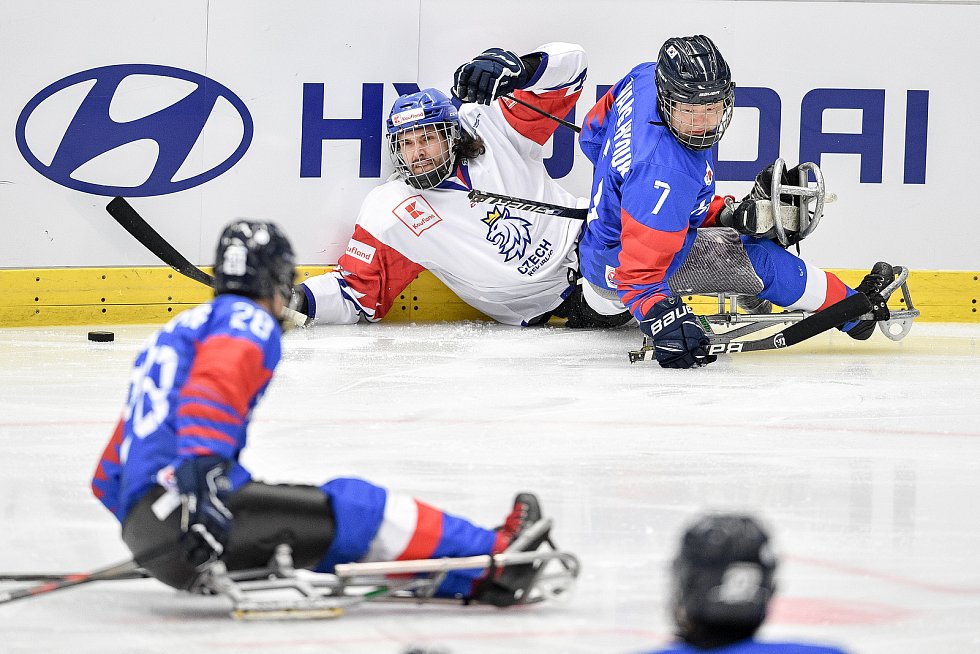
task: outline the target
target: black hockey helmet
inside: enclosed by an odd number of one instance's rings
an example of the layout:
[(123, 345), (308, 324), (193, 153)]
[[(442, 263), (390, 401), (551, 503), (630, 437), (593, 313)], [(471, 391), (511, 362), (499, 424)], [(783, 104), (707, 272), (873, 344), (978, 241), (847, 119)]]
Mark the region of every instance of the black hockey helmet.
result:
[[(689, 37), (674, 37), (667, 40), (661, 48), (656, 69), (656, 82), (658, 97), (658, 108), (664, 122), (677, 139), (688, 148), (695, 150), (703, 150), (711, 147), (721, 139), (730, 122), (734, 105), (734, 85), (729, 67), (717, 47), (706, 35), (696, 35)], [(684, 120), (676, 114), (676, 103), (695, 105), (721, 104), (717, 124), (701, 134), (692, 134), (678, 128), (676, 122)]]
[(215, 294), (237, 294), (255, 299), (270, 298), (279, 293), (288, 303), (295, 274), (294, 254), (289, 240), (274, 223), (253, 221), (242, 219), (231, 223), (225, 228), (219, 240), (214, 266)]
[(777, 561), (770, 548), (768, 535), (760, 524), (750, 516), (738, 514), (709, 514), (695, 521), (683, 535), (679, 551), (672, 565), (672, 609), (680, 636), (687, 639), (690, 635), (710, 631), (739, 634), (748, 638), (764, 622), (768, 604), (775, 590), (774, 575)]

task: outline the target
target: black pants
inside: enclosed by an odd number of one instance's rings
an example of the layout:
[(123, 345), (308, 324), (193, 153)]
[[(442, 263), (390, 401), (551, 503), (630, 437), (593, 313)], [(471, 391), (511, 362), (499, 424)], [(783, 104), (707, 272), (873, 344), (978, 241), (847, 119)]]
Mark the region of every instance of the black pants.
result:
[[(312, 568), (320, 561), (333, 540), (335, 522), (329, 499), (317, 486), (295, 485), (272, 485), (251, 481), (229, 497), (228, 506), (234, 517), (230, 540), (221, 558), (230, 571), (260, 567), (268, 563), (278, 545), (287, 544), (291, 547), (294, 564), (297, 568)], [(184, 590), (191, 588), (198, 576), (197, 570), (186, 561), (180, 542), (180, 510), (179, 506), (161, 520), (153, 511), (153, 505), (165, 492), (162, 487), (154, 487), (130, 511), (122, 527), (122, 538), (133, 554), (137, 562), (155, 578), (173, 587)]]
[(592, 309), (584, 299), (582, 285), (578, 283), (574, 287), (572, 293), (556, 308), (544, 316), (540, 323), (536, 321), (528, 324), (540, 324), (546, 322), (552, 315), (561, 318), (567, 318), (566, 326), (570, 328), (612, 328), (624, 325), (630, 321), (632, 316), (628, 310), (618, 314), (610, 315), (601, 314)]

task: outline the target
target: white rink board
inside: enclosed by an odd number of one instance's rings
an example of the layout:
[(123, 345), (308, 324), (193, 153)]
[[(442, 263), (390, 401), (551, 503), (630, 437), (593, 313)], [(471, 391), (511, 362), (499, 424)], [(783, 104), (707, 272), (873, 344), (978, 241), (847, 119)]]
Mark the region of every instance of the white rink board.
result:
[[(503, 0), (483, 14), (444, 0), (393, 3), (366, 0), (343, 8), (313, 0), (273, 3), (254, 0), (186, 0), (157, 4), (106, 0), (98, 2), (9, 2), (0, 29), (0, 181), (0, 201), (6, 236), (0, 240), (0, 267), (155, 265), (159, 262), (113, 223), (103, 209), (109, 197), (62, 186), (30, 167), (15, 137), (21, 112), (44, 88), (76, 73), (105, 66), (155, 64), (187, 70), (223, 84), (244, 104), (254, 125), (253, 138), (239, 161), (209, 182), (171, 193), (133, 199), (134, 205), (193, 263), (210, 264), (215, 233), (232, 216), (252, 216), (279, 220), (296, 243), (302, 264), (335, 263), (346, 242), (363, 196), (391, 171), (384, 156), (379, 171), (363, 176), (359, 167), (366, 150), (377, 160), (382, 147), (381, 123), (364, 125), (372, 134), (363, 147), (355, 139), (319, 141), (311, 135), (319, 119), (361, 119), (363, 85), (381, 85), (384, 116), (397, 94), (394, 83), (448, 88), (455, 67), (487, 46), (503, 46), (523, 53), (550, 39), (582, 43), (590, 57), (590, 75), (576, 113), (579, 121), (594, 101), (597, 85), (612, 85), (634, 65), (653, 58), (665, 37), (701, 32), (711, 34), (727, 57), (739, 88), (770, 88), (780, 102), (779, 154), (792, 164), (799, 158), (801, 104), (816, 89), (883, 90), (884, 119), (870, 118), (868, 129), (883, 129), (880, 182), (861, 182), (859, 154), (824, 154), (821, 161), (830, 189), (840, 196), (804, 249), (810, 261), (825, 267), (863, 268), (880, 258), (918, 269), (976, 269), (972, 240), (947, 236), (973, 232), (972, 216), (961, 199), (980, 141), (966, 108), (980, 106), (980, 89), (968, 82), (970, 65), (980, 54), (974, 32), (980, 21), (979, 5), (799, 2), (649, 2), (638, 0), (604, 4), (570, 0), (560, 5)], [(52, 158), (83, 98), (77, 87), (49, 97), (32, 113), (25, 139), (28, 147)], [(907, 91), (928, 92), (925, 183), (905, 183)], [(140, 172), (152, 169), (160, 148), (147, 138), (94, 165), (98, 178), (138, 185)], [(185, 165), (204, 169), (223, 160), (240, 127), (228, 112), (215, 115)], [(718, 155), (722, 161), (756, 159), (760, 111), (740, 108)], [(113, 97), (113, 110), (132, 118), (162, 107), (172, 89), (157, 78)], [(862, 130), (860, 109), (829, 109), (823, 113), (824, 131), (850, 133)], [(576, 150), (573, 167), (562, 183), (575, 194), (587, 195), (591, 169)], [(750, 184), (719, 177), (719, 191), (742, 195)], [(304, 153), (319, 152), (320, 173), (302, 175)], [(322, 105), (303, 108), (310, 87), (322, 88)], [(84, 138), (98, 142), (99, 131), (89, 125)]]

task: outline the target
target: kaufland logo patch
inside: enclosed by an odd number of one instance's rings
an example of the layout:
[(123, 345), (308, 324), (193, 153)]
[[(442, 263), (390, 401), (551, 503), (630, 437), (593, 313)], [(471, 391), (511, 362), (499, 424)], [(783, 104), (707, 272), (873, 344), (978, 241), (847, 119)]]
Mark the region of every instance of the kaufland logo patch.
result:
[(401, 112), (393, 115), (392, 118), (392, 124), (397, 127), (404, 123), (418, 120), (424, 118), (424, 110), (420, 108)]
[(441, 222), (441, 218), (424, 198), (420, 195), (416, 195), (405, 200), (393, 209), (392, 213), (417, 236), (421, 236), (422, 232)]
[(376, 250), (376, 248), (354, 239), (351, 239), (347, 247), (346, 252), (347, 255), (362, 261), (365, 263), (370, 264), (373, 260)]
[(704, 184), (710, 184), (713, 178), (713, 172), (710, 166), (710, 163), (706, 163), (706, 173), (704, 179)]

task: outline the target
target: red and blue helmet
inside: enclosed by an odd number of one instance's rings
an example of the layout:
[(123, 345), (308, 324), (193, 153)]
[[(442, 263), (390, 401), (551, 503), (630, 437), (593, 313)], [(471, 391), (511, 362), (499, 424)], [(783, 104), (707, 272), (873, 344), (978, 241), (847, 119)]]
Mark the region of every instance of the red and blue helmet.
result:
[[(419, 189), (432, 188), (448, 178), (452, 172), (455, 159), (455, 147), (460, 137), (460, 126), (457, 109), (448, 96), (436, 88), (428, 88), (416, 93), (400, 96), (393, 105), (386, 123), (390, 154), (397, 173), (402, 176), (409, 185)], [(403, 159), (401, 144), (409, 136), (423, 138), (430, 142), (433, 151), (425, 153), (431, 160), (432, 169), (424, 172), (413, 172), (413, 162)]]

